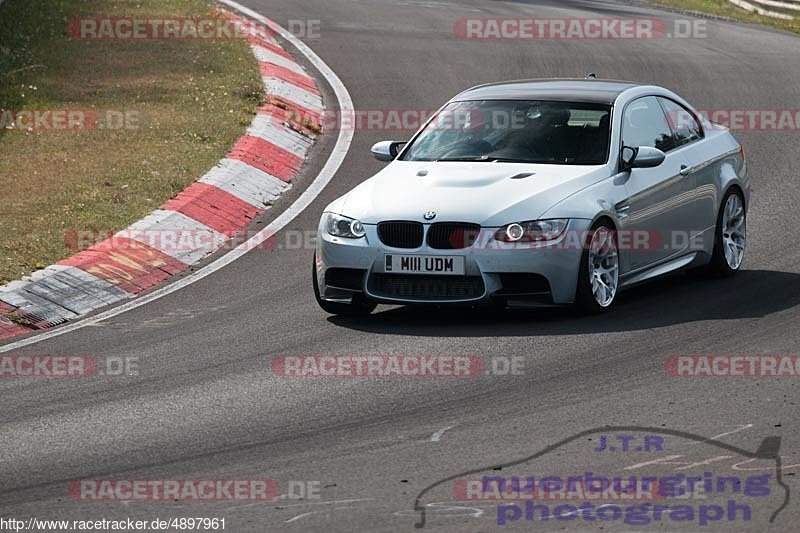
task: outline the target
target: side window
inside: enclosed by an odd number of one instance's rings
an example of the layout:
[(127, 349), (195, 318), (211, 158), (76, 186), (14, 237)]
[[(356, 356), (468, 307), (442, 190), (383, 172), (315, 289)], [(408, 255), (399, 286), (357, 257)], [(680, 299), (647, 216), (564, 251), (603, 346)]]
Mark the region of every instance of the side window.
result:
[(668, 123), (674, 133), (675, 137), (676, 145), (680, 146), (704, 137), (702, 128), (692, 113), (682, 106), (668, 98), (657, 98), (663, 107), (666, 114)]
[(667, 123), (664, 112), (654, 95), (637, 99), (630, 103), (625, 110), (623, 118), (623, 144), (630, 147), (645, 146), (654, 147), (666, 152), (674, 148), (675, 144), (671, 129)]

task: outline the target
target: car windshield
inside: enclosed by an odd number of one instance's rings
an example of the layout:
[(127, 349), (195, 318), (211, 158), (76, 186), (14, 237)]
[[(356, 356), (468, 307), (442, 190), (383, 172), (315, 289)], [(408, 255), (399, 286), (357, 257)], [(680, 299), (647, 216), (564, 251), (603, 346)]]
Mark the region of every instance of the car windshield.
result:
[(404, 152), (401, 161), (454, 161), (535, 163), (569, 165), (598, 165), (607, 162), (609, 147), (611, 106), (598, 104), (550, 101), (509, 101), (488, 100), (454, 102), (442, 109)]

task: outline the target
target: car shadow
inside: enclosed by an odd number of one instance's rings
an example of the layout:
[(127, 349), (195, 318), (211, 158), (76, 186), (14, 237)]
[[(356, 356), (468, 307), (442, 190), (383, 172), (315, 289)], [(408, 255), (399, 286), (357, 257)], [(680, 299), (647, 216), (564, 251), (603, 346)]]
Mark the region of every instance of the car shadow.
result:
[(759, 318), (800, 305), (800, 274), (760, 270), (745, 270), (730, 278), (720, 279), (694, 272), (676, 274), (621, 292), (613, 310), (600, 315), (582, 316), (569, 308), (557, 308), (522, 310), (498, 310), (464, 307), (396, 307), (358, 318), (338, 316), (328, 317), (330, 322), (344, 328), (376, 334), (442, 337), (495, 337), (563, 335), (616, 332), (657, 328), (696, 321)]

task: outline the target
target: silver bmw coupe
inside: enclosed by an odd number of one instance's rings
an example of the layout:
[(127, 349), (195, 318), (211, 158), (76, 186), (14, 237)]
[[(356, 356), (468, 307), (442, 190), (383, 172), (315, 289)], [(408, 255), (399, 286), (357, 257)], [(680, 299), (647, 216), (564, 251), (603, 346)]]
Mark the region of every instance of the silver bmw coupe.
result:
[(621, 289), (679, 269), (702, 266), (727, 277), (741, 268), (746, 240), (746, 218), (750, 189), (743, 149), (728, 130), (710, 122), (680, 96), (664, 88), (627, 82), (588, 79), (584, 80), (528, 80), (485, 85), (466, 90), (445, 104), (408, 142), (383, 141), (372, 148), (373, 156), (389, 165), (326, 207), (320, 221), (313, 268), (313, 284), (317, 302), (328, 313), (352, 315), (369, 314), (377, 304), (447, 304), (492, 302), (511, 307), (575, 305), (588, 312), (609, 310)]

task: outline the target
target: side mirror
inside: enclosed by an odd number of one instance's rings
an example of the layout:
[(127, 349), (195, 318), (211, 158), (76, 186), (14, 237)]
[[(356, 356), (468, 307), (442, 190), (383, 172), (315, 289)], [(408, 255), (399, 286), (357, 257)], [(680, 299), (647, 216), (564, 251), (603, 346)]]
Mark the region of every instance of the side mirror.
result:
[(388, 141), (381, 141), (372, 146), (371, 151), (374, 157), (379, 161), (386, 162), (390, 162), (395, 159), (406, 142)]
[(623, 146), (620, 157), (621, 163), (621, 167), (623, 171), (628, 171), (634, 168), (649, 168), (656, 167), (662, 164), (665, 159), (665, 153), (656, 148), (646, 146), (634, 147)]

